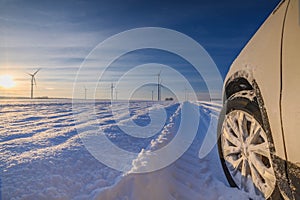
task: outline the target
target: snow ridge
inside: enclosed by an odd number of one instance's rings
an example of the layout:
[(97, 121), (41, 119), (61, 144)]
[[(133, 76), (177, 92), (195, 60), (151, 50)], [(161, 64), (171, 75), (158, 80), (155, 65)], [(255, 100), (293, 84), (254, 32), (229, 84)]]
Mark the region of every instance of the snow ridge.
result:
[(174, 200), (182, 199), (186, 200), (203, 199), (249, 199), (246, 194), (238, 190), (229, 187), (224, 176), (219, 162), (217, 153), (215, 147), (212, 152), (202, 159), (197, 156), (205, 135), (205, 126), (207, 127), (211, 118), (208, 113), (208, 108), (214, 107), (209, 113), (214, 115), (218, 108), (216, 105), (206, 102), (199, 105), (189, 103), (189, 106), (200, 110), (201, 116), (200, 126), (202, 126), (192, 144), (186, 152), (176, 161), (170, 165), (160, 170), (154, 172), (143, 174), (135, 174), (135, 168), (142, 167), (147, 163), (146, 157), (150, 150), (154, 150), (163, 144), (168, 142), (169, 137), (176, 128), (180, 119), (180, 109), (183, 107), (179, 107), (172, 117), (173, 124), (165, 127), (160, 136), (152, 142), (150, 148), (142, 153), (133, 164), (133, 169), (122, 177), (114, 186), (101, 190), (92, 194), (91, 198), (97, 200), (113, 199), (120, 200), (126, 199), (137, 200), (141, 199), (146, 200), (150, 199), (165, 200), (169, 199)]

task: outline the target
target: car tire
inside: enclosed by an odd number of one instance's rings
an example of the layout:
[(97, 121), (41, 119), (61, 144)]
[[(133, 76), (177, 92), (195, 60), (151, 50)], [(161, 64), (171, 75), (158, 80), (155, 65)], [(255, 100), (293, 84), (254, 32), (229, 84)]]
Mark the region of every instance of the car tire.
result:
[(220, 158), (225, 175), (231, 187), (236, 187), (248, 193), (250, 199), (258, 199), (262, 198), (267, 199), (283, 199), (278, 188), (269, 146), (272, 141), (267, 135), (264, 129), (262, 117), (259, 107), (256, 100), (252, 99), (251, 100), (242, 96), (234, 96), (234, 98), (228, 100), (221, 111), (219, 119), (218, 132), (219, 136), (218, 143), (218, 149)]

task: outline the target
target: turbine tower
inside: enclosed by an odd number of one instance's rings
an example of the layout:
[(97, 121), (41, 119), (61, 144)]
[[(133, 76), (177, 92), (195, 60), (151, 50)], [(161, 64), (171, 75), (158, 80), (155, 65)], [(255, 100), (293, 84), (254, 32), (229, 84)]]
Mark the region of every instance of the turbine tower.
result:
[(152, 102), (154, 99), (153, 100), (154, 95), (154, 91), (152, 89)]
[(33, 85), (37, 85), (36, 82), (35, 75), (39, 72), (41, 68), (40, 68), (37, 70), (32, 74), (29, 73), (27, 74), (31, 76), (31, 99), (33, 99)]
[(85, 96), (85, 100), (87, 100), (87, 90), (88, 90), (84, 85)]
[(157, 89), (158, 95), (158, 101), (162, 100), (161, 99), (161, 91), (159, 90), (161, 90), (160, 86), (161, 82), (160, 78), (161, 74), (161, 69), (160, 71), (157, 75), (158, 79)]
[(111, 83), (111, 101), (113, 101), (113, 91), (115, 87), (113, 83)]

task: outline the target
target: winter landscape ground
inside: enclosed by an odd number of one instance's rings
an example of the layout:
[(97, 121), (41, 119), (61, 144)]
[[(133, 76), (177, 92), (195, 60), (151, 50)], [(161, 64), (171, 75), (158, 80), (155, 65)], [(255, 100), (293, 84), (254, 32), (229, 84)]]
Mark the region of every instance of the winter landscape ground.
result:
[[(136, 138), (125, 134), (117, 127), (125, 120), (122, 115), (112, 115), (109, 102), (96, 102), (95, 109), (97, 117), (96, 121), (87, 120), (80, 122), (75, 122), (72, 110), (72, 102), (68, 100), (38, 100), (34, 101), (24, 100), (1, 100), (0, 105), (0, 139), (1, 195), (2, 199), (61, 199), (143, 199), (155, 199), (159, 200), (170, 199), (248, 199), (246, 194), (234, 188), (229, 187), (220, 165), (216, 146), (204, 157), (199, 155), (199, 151), (204, 140), (211, 137), (215, 134), (215, 127), (208, 128), (211, 121), (217, 122), (217, 118), (221, 107), (218, 103), (206, 102), (198, 102), (181, 104), (170, 102), (161, 103), (167, 114), (167, 119), (163, 128), (156, 134), (148, 138)], [(142, 164), (145, 160), (142, 152), (153, 151), (169, 143), (174, 137), (180, 121), (182, 106), (198, 110), (200, 114), (200, 121), (197, 134), (188, 150), (178, 159), (166, 167), (157, 171), (141, 174), (134, 173)], [(85, 147), (77, 131), (78, 126), (83, 128), (89, 124), (95, 124), (99, 125), (111, 142), (123, 149), (140, 154), (132, 164), (131, 169), (126, 173), (115, 170), (106, 166), (93, 157)], [(143, 126), (150, 122), (148, 110), (155, 102), (131, 102), (130, 107), (130, 117), (139, 125)]]

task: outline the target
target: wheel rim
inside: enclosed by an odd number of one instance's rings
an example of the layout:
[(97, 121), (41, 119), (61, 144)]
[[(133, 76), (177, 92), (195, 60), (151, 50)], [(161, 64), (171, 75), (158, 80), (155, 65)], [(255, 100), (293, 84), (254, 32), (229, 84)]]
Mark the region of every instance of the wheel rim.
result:
[(257, 120), (252, 116), (246, 112), (240, 110), (236, 110), (227, 114), (223, 123), (221, 138), (221, 146), (226, 165), (232, 178), (238, 187), (240, 189), (250, 194), (250, 197), (255, 196), (262, 196), (265, 198), (269, 198), (273, 192), (276, 180), (272, 164), (267, 136), (265, 132)]

